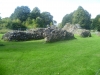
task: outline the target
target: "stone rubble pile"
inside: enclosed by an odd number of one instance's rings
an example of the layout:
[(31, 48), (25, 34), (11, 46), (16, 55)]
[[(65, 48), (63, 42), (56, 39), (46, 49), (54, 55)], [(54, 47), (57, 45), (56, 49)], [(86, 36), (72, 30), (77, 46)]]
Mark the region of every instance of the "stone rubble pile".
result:
[(81, 28), (79, 24), (73, 25), (69, 23), (65, 23), (67, 24), (61, 29), (64, 30), (65, 30), (74, 34), (80, 35), (82, 37), (91, 37), (91, 32), (89, 30), (83, 29)]
[(65, 40), (74, 39), (74, 34), (71, 33), (66, 31), (67, 30), (56, 29), (52, 29), (48, 28), (46, 29), (45, 29), (44, 33), (45, 41), (48, 42), (52, 42), (61, 40)]
[(8, 41), (24, 41), (31, 40), (35, 39), (33, 40), (43, 39), (44, 38), (43, 35), (43, 29), (36, 29), (38, 30), (34, 30), (22, 31), (16, 31), (18, 30), (14, 31), (8, 32), (7, 33), (3, 35), (2, 39)]
[(7, 32), (7, 33), (3, 35), (2, 39), (6, 41), (23, 41), (32, 40), (45, 39), (46, 42), (53, 42), (57, 41), (62, 40), (74, 39), (74, 34), (70, 32), (68, 32), (65, 30), (59, 29), (55, 28), (57, 29), (53, 29), (49, 27), (47, 28), (42, 28), (32, 29), (34, 30), (30, 29), (32, 30), (22, 31), (15, 31)]
[(91, 37), (91, 34), (89, 30), (85, 30), (85, 29), (81, 32), (80, 36), (83, 37)]

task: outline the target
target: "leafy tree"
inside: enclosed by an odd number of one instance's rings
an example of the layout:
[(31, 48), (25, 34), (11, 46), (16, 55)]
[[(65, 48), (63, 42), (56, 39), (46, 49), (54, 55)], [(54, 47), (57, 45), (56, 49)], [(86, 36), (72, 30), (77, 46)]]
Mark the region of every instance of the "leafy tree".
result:
[(94, 19), (91, 19), (90, 22), (91, 22), (90, 29), (94, 29), (93, 22)]
[(22, 22), (22, 25), (27, 27), (28, 28), (33, 28), (33, 27), (35, 23), (35, 19), (30, 19), (32, 18), (28, 17), (27, 20)]
[(47, 25), (50, 25), (51, 21), (53, 24), (53, 16), (48, 12), (42, 12), (41, 15), (41, 17), (43, 20), (44, 27), (47, 27)]
[[(0, 19), (1, 21), (1, 17), (0, 15)], [(1, 13), (0, 12), (0, 14), (1, 14)]]
[(40, 17), (40, 9), (37, 7), (35, 7), (30, 14), (31, 19), (37, 19), (35, 18)]
[(58, 28), (62, 28), (63, 27), (61, 22), (60, 24), (59, 22), (58, 27)]
[(43, 24), (44, 26), (43, 22), (43, 19), (39, 17), (37, 17), (36, 20), (37, 27), (44, 27)]
[(69, 14), (67, 14), (65, 15), (62, 20), (62, 26), (63, 26), (67, 23), (72, 23), (73, 13), (73, 12)]
[(23, 25), (28, 26), (32, 24), (33, 23), (31, 18), (29, 16), (26, 20), (26, 21), (23, 22)]
[[(2, 22), (1, 16), (0, 15), (0, 25)], [(1, 13), (0, 12), (0, 14), (1, 14)]]
[(90, 29), (90, 25), (91, 21), (90, 22), (91, 16), (86, 10), (84, 10), (80, 5), (77, 10), (74, 12), (73, 17), (73, 22), (72, 20), (73, 24), (81, 24), (79, 25), (83, 28)]
[(14, 20), (6, 22), (7, 23), (6, 27), (10, 29), (17, 30), (22, 29), (20, 30), (25, 30), (26, 28), (26, 26), (22, 25), (21, 21), (18, 19), (14, 19)]
[(19, 7), (18, 5), (17, 9), (16, 7), (14, 13), (11, 14), (10, 18), (13, 19), (18, 19), (22, 21), (22, 22), (26, 20), (30, 13), (30, 8), (27, 7), (29, 6), (23, 6)]
[(11, 19), (7, 17), (6, 18), (2, 18), (0, 24), (0, 28), (7, 28), (7, 26), (11, 23)]
[(97, 15), (95, 19), (93, 19), (92, 26), (92, 28), (97, 30), (100, 31), (100, 15)]
[[(1, 20), (2, 20), (0, 15), (0, 25), (2, 23)], [(1, 14), (1, 13), (0, 12), (0, 14)]]

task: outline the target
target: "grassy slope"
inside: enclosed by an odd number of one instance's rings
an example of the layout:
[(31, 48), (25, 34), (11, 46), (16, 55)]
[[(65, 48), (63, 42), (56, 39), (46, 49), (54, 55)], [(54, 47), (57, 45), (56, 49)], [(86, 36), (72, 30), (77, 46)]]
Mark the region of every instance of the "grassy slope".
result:
[(96, 73), (100, 68), (100, 47), (99, 42), (100, 44), (100, 38), (96, 36), (94, 36), (90, 38), (83, 38), (77, 37), (77, 39), (68, 41), (62, 41), (54, 43), (50, 43), (46, 44), (43, 40), (36, 41), (18, 42), (6, 42), (2, 41), (1, 43), (5, 45), (6, 46), (0, 46), (0, 75), (95, 75)]

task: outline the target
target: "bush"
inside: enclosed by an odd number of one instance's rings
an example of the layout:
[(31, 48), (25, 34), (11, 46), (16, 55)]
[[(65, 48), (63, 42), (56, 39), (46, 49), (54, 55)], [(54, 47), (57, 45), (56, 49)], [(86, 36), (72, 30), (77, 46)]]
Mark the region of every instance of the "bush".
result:
[(18, 29), (22, 30), (26, 30), (27, 28), (27, 27), (21, 24), (16, 22), (12, 22), (11, 24), (7, 25), (7, 28), (9, 28), (13, 30), (20, 30)]
[(10, 29), (6, 29), (2, 28), (1, 30), (0, 28), (0, 34), (4, 34), (8, 32)]
[(83, 30), (81, 34), (79, 35), (82, 37), (91, 37), (91, 34), (89, 30)]

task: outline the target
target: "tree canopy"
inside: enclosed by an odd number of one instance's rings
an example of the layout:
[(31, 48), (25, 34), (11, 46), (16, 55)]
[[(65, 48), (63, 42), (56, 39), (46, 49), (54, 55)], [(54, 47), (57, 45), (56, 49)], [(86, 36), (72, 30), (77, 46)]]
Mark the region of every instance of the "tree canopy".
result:
[(30, 14), (31, 19), (35, 19), (40, 16), (40, 9), (37, 7), (35, 7)]
[(90, 29), (91, 19), (91, 15), (87, 12), (89, 11), (84, 10), (83, 7), (79, 6), (77, 10), (69, 14), (67, 14), (63, 17), (62, 22), (63, 27), (66, 23), (79, 24), (81, 24), (79, 25), (83, 28)]
[[(57, 21), (55, 20), (53, 20), (53, 16), (49, 13), (51, 12), (44, 11), (46, 12), (40, 12), (40, 9), (38, 7), (34, 7), (32, 11), (30, 9), (28, 6), (19, 6), (17, 7), (16, 7), (14, 11), (11, 15), (12, 16), (5, 18), (1, 18), (0, 16), (0, 28), (4, 28), (15, 29), (22, 28), (26, 29), (27, 28), (31, 28), (41, 27), (43, 28), (48, 26), (46, 25), (57, 25)], [(70, 23), (74, 25), (77, 24), (78, 24), (83, 28), (88, 29), (92, 28), (90, 29), (95, 29), (99, 31), (100, 31), (100, 15), (97, 15), (96, 18), (92, 19), (91, 20), (91, 15), (88, 11), (83, 8), (83, 7), (80, 6), (77, 8), (78, 9), (70, 13), (65, 15), (62, 20), (62, 22), (58, 24), (58, 27), (61, 28), (67, 23)]]
[(12, 19), (18, 19), (22, 21), (22, 22), (26, 20), (30, 13), (30, 8), (27, 6), (23, 6), (19, 7), (18, 5), (17, 9), (16, 7), (14, 13), (12, 13), (11, 18)]
[(75, 24), (81, 24), (79, 25), (83, 28), (90, 29), (90, 25), (91, 21), (90, 23), (91, 17), (91, 15), (87, 12), (89, 11), (84, 10), (80, 5), (77, 10), (74, 12), (73, 17), (73, 21), (72, 19), (74, 25)]
[(73, 13), (73, 12), (69, 14), (67, 14), (65, 15), (62, 20), (62, 26), (63, 26), (67, 23), (72, 23)]
[(37, 27), (46, 27), (46, 26), (51, 24), (52, 22), (53, 24), (53, 16), (48, 12), (43, 12), (41, 13), (39, 8), (37, 7), (33, 8), (33, 9), (30, 13), (30, 8), (29, 8), (27, 6), (23, 6), (15, 8), (14, 14), (13, 12), (12, 15), (10, 17), (12, 20), (17, 19), (19, 19), (22, 23), (23, 24), (26, 26), (34, 24), (33, 25), (35, 26), (32, 26), (36, 28)]
[(41, 15), (41, 19), (42, 17), (44, 26), (45, 28), (48, 24), (49, 26), (52, 21), (53, 24), (53, 16), (48, 12), (42, 12)]
[(100, 15), (98, 15), (94, 18), (96, 19), (93, 19), (92, 26), (92, 28), (97, 30), (100, 31)]

